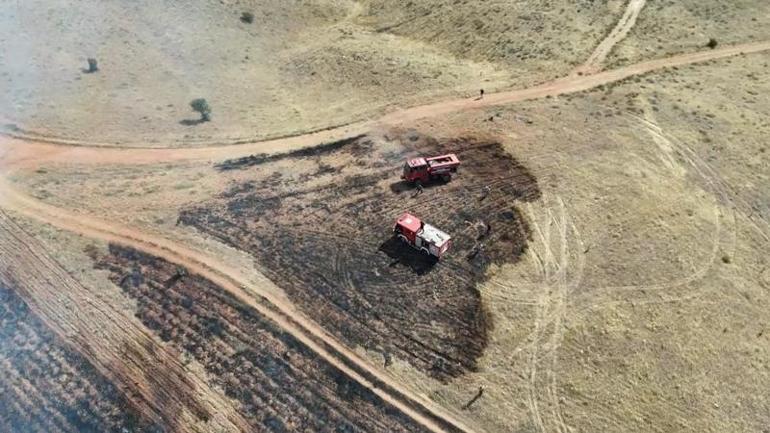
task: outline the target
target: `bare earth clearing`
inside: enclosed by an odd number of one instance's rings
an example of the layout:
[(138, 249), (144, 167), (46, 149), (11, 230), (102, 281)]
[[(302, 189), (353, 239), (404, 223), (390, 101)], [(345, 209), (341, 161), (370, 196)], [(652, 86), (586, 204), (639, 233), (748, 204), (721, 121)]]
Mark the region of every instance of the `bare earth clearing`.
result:
[[(765, 312), (770, 304), (770, 155), (765, 138), (770, 132), (768, 11), (763, 2), (602, 2), (342, 1), (104, 2), (85, 8), (73, 2), (8, 1), (0, 13), (0, 82), (4, 135), (0, 140), (0, 344), (0, 429), (11, 431), (269, 432), (767, 432), (770, 425), (770, 332)], [(390, 238), (391, 221), (408, 209), (453, 235), (454, 247), (443, 261), (430, 260)], [(398, 179), (405, 157), (455, 151), (464, 163), (451, 182), (429, 184), (421, 194)], [(196, 124), (186, 104), (202, 95), (214, 106), (214, 121)], [(100, 58), (100, 72), (88, 75), (77, 70), (92, 54)], [(243, 10), (255, 13), (252, 24), (238, 19)], [(720, 39), (716, 49), (704, 47), (710, 36)]]

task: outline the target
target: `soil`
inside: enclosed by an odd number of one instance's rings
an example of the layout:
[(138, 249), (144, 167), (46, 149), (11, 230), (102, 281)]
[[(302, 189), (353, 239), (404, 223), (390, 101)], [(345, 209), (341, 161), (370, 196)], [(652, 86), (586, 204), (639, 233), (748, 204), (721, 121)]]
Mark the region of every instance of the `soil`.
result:
[[(0, 298), (4, 305), (32, 312), (54, 337), (26, 352), (25, 335), (12, 337), (21, 350), (0, 344), (0, 354), (22, 352), (30, 360), (1, 378), (19, 385), (0, 399), (19, 420), (36, 419), (29, 426), (0, 424), (0, 430), (89, 431), (79, 423), (111, 414), (103, 429), (130, 429), (135, 412), (147, 430), (154, 421), (175, 432), (298, 431), (416, 431), (417, 423), (432, 432), (703, 431), (764, 432), (770, 424), (767, 312), (770, 223), (767, 137), (767, 4), (755, 1), (638, 0), (489, 2), (344, 0), (301, 2), (238, 0), (201, 5), (188, 2), (104, 2), (98, 7), (30, 0), (0, 10), (0, 38), (7, 47), (0, 60), (0, 133), (18, 138), (0, 140), (0, 281), (24, 302)], [(455, 247), (442, 262), (430, 261), (390, 239), (389, 226), (402, 210), (412, 211), (455, 236)], [(466, 163), (451, 184), (430, 184), (421, 195), (396, 180), (404, 157), (455, 148)], [(29, 382), (63, 342), (67, 343), (90, 385), (78, 388), (61, 379)], [(28, 226), (43, 246), (4, 216), (6, 210), (73, 233), (49, 238), (50, 227)], [(215, 112), (212, 122), (191, 122), (188, 100), (206, 96)], [(100, 268), (82, 251), (87, 238), (124, 245), (90, 251)], [(467, 137), (435, 140), (410, 130), (379, 135), (379, 130), (407, 126), (438, 137)], [(80, 72), (86, 56), (98, 56), (100, 70), (92, 75)], [(106, 149), (87, 146), (200, 147), (196, 149)], [(246, 8), (255, 14), (254, 24), (238, 20)], [(78, 399), (91, 386), (88, 410)], [(527, 167), (506, 156), (497, 141)], [(114, 387), (104, 389), (94, 371)], [(386, 372), (366, 361), (382, 361)]]
[(419, 432), (423, 429), (398, 411), (330, 365), (325, 363), (303, 344), (211, 282), (162, 259), (117, 245), (110, 245), (108, 254), (96, 258), (96, 268), (109, 270), (111, 280), (136, 302), (138, 318), (162, 339), (201, 364), (217, 386), (222, 388), (227, 396), (239, 402), (241, 412), (254, 430), (279, 432)]
[(394, 111), (384, 115), (375, 121), (348, 122), (339, 127), (324, 128), (315, 132), (264, 141), (252, 139), (232, 140), (225, 147), (218, 142), (198, 143), (201, 147), (192, 149), (174, 149), (142, 148), (138, 149), (110, 148), (104, 143), (54, 137), (3, 132), (4, 137), (0, 151), (0, 167), (9, 171), (21, 168), (36, 168), (43, 164), (69, 164), (73, 161), (86, 164), (143, 164), (154, 164), (160, 161), (169, 162), (189, 160), (219, 160), (258, 153), (254, 159), (266, 153), (289, 152), (305, 147), (310, 147), (321, 142), (355, 137), (381, 127), (412, 127), (424, 118), (434, 122), (441, 117), (461, 112), (496, 107), (498, 111), (504, 106), (524, 101), (579, 93), (596, 88), (603, 89), (611, 88), (627, 80), (639, 81), (642, 75), (664, 69), (676, 69), (692, 65), (732, 57), (764, 52), (770, 49), (770, 41), (758, 41), (653, 60), (588, 75), (572, 75), (531, 87), (489, 94), (482, 99), (465, 97), (458, 99), (446, 100)]
[[(537, 68), (541, 77), (561, 68), (569, 67), (570, 60), (588, 57), (591, 47), (596, 45), (620, 17), (626, 2), (622, 0), (592, 1), (530, 0), (523, 2), (484, 2), (444, 0), (427, 0), (403, 3), (386, 0), (364, 0), (368, 7), (360, 20), (369, 23), (378, 33), (393, 34), (437, 45), (459, 57), (498, 62), (516, 71), (514, 76), (519, 75), (528, 68)], [(566, 52), (567, 62), (560, 59)]]
[(639, 15), (639, 19), (625, 40), (620, 43), (608, 58), (611, 66), (615, 67), (654, 58), (659, 58), (683, 53), (710, 49), (708, 45), (710, 38), (716, 38), (718, 46), (738, 44), (751, 40), (764, 40), (770, 37), (770, 27), (767, 22), (770, 17), (770, 3), (765, 1), (737, 0), (727, 2), (712, 0), (668, 0), (653, 2)]
[[(458, 58), (433, 45), (377, 32), (355, 21), (363, 9), (356, 0), (323, 0), (308, 2), (278, 0), (246, 0), (203, 3), (188, 0), (123, 2), (107, 1), (89, 5), (73, 0), (64, 0), (55, 4), (42, 0), (4, 3), (0, 13), (0, 37), (4, 48), (0, 63), (0, 130), (32, 136), (135, 146), (180, 147), (291, 135), (343, 124), (381, 112), (393, 104), (412, 105), (428, 99), (472, 90), (482, 78), (488, 88), (509, 86), (511, 75), (505, 68), (489, 62)], [(212, 121), (200, 123), (188, 104), (195, 98), (206, 98), (212, 110)], [(90, 74), (85, 71), (88, 56), (98, 59), (99, 71)], [(246, 10), (254, 14), (254, 23), (244, 23), (239, 19)], [(577, 44), (588, 51), (594, 40), (590, 39)]]
[(93, 367), (90, 362), (47, 328), (17, 293), (17, 289), (0, 283), (0, 365), (3, 371), (0, 381), (0, 430), (7, 432), (85, 432), (123, 431), (164, 432), (163, 428), (144, 417), (125, 398), (123, 392)]
[[(251, 253), (266, 276), (278, 284), (305, 313), (350, 344), (380, 353), (386, 364), (395, 356), (444, 381), (476, 369), (476, 362), (486, 346), (491, 322), (476, 286), (486, 279), (489, 265), (516, 262), (526, 247), (530, 231), (517, 206), (521, 202), (537, 199), (540, 195), (535, 178), (496, 142), (470, 138), (438, 140), (407, 130), (375, 146), (369, 137), (318, 147), (315, 152), (270, 157), (270, 161), (257, 157), (228, 161), (219, 166), (222, 171), (239, 168), (250, 172), (216, 198), (181, 211), (179, 222), (192, 226), (228, 244)], [(453, 250), (439, 262), (424, 255), (392, 237), (392, 221), (407, 210), (453, 235)], [(461, 169), (449, 183), (427, 184), (422, 195), (399, 179), (402, 162), (409, 156), (438, 154), (455, 152), (461, 161)], [(280, 171), (280, 165), (295, 167), (310, 166), (305, 172), (287, 173)], [(298, 159), (314, 162), (301, 164)]]

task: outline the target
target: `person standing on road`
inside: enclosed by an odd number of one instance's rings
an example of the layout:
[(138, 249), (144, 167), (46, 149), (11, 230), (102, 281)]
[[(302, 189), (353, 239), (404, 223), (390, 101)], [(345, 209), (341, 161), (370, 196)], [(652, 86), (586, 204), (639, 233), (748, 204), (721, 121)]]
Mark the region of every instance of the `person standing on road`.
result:
[(484, 95), (484, 89), (482, 89), (484, 88), (480, 89), (480, 94), (479, 99), (483, 99)]

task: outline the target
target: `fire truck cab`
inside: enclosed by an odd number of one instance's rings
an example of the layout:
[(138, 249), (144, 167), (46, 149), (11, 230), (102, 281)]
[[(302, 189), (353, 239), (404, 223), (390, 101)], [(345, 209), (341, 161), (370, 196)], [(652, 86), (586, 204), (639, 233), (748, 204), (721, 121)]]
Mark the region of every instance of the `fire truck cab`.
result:
[(432, 180), (440, 179), (446, 182), (451, 180), (452, 173), (456, 172), (460, 162), (455, 153), (426, 158), (420, 157), (407, 160), (404, 169), (402, 176), (403, 180), (414, 183), (418, 182), (422, 183), (426, 183)]
[(439, 259), (450, 248), (452, 241), (450, 236), (432, 225), (426, 224), (418, 218), (408, 213), (404, 213), (399, 217), (394, 226), (394, 234), (400, 239), (414, 248)]

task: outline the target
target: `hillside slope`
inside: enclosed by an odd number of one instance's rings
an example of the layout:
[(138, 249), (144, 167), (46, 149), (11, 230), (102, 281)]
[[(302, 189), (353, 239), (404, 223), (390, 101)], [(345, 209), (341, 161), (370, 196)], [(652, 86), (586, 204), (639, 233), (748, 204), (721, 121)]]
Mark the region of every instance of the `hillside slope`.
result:
[[(349, 0), (220, 2), (152, 0), (91, 2), (30, 0), (23, 2), (4, 0), (0, 9), (0, 40), (5, 48), (0, 57), (0, 124), (6, 132), (100, 143), (146, 146), (190, 146), (293, 134), (367, 118), (389, 108), (412, 105), (439, 97), (473, 95), (482, 87), (489, 90), (550, 79), (566, 73), (585, 58), (623, 10), (623, 2), (615, 0), (605, 4), (536, 1), (507, 3), (430, 1), (412, 5), (394, 1), (354, 2)], [(199, 96), (207, 99), (213, 110), (213, 122), (199, 123), (188, 102)], [(100, 71), (92, 74), (84, 72), (88, 56), (98, 59)], [(252, 23), (242, 22), (241, 14), (248, 11), (254, 15)]]

